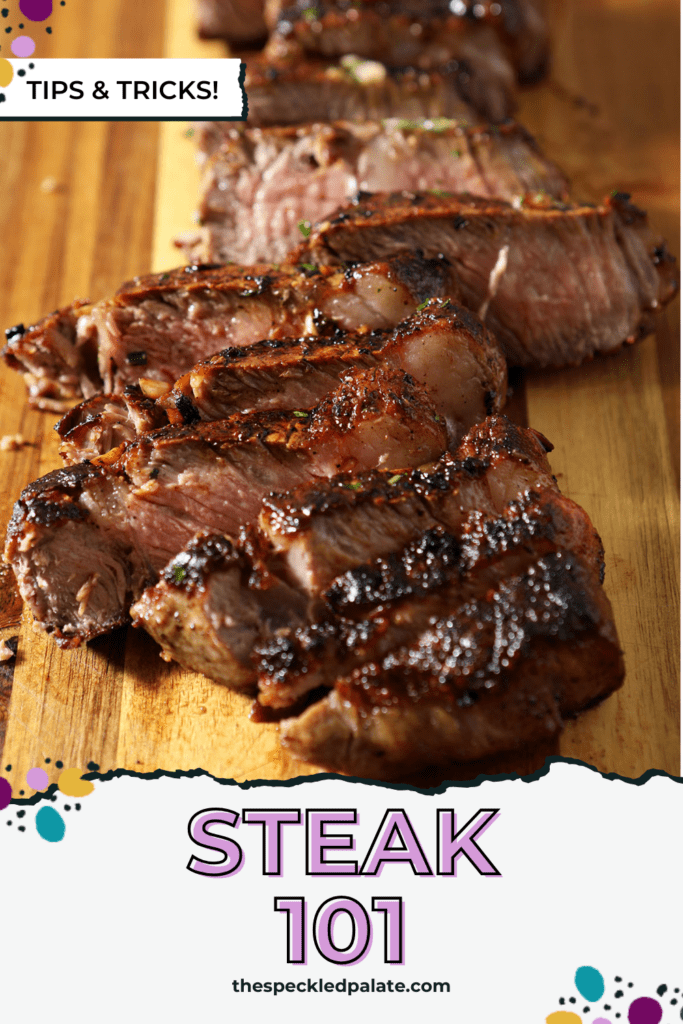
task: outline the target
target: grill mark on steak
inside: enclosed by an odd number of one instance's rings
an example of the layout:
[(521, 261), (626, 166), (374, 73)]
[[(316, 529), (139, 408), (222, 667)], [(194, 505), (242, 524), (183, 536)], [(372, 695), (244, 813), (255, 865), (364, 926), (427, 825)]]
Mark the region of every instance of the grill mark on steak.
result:
[(49, 474), (25, 490), (16, 505), (8, 532), (5, 556), (12, 566), (21, 592), (39, 624), (64, 644), (76, 644), (126, 621), (129, 605), (200, 528), (235, 534), (243, 524), (256, 519), (263, 496), (346, 468), (360, 470), (376, 464), (381, 455), (415, 464), (437, 457), (446, 441), (444, 426), (425, 414), (424, 397), (408, 398), (416, 386), (403, 378), (398, 382), (378, 369), (369, 380), (360, 372), (354, 381), (344, 380), (342, 388), (354, 391), (353, 418), (344, 424), (344, 431), (326, 429), (327, 408), (314, 410), (303, 418), (277, 412), (263, 412), (226, 421), (160, 428), (83, 465)]
[[(572, 206), (537, 197), (516, 208), (504, 202), (468, 196), (437, 196), (427, 193), (394, 193), (364, 197), (342, 211), (343, 215), (315, 226), (308, 241), (298, 249), (294, 258), (311, 262), (352, 264), (357, 258), (384, 258), (387, 253), (418, 248), (428, 256), (439, 252), (451, 262), (464, 304), (476, 311), (486, 309), (485, 323), (494, 332), (511, 363), (539, 367), (577, 364), (598, 352), (609, 352), (650, 332), (657, 314), (678, 292), (678, 273), (673, 258), (654, 255), (663, 248), (648, 227), (646, 215), (619, 196), (609, 197), (600, 207)], [(495, 266), (502, 266), (492, 288)], [(502, 251), (507, 250), (505, 262), (499, 263)]]
[(420, 312), (399, 324), (391, 334), (378, 332), (350, 335), (338, 331), (336, 337), (267, 340), (241, 349), (227, 349), (192, 368), (159, 403), (173, 423), (220, 419), (248, 409), (306, 409), (324, 398), (350, 368), (391, 367), (409, 372), (425, 387), (440, 419), (445, 419), (451, 443), (457, 443), (468, 428), (502, 407), (507, 385), (506, 365), (494, 339), (468, 311), (445, 300), (424, 302)]
[(328, 769), (376, 779), (398, 779), (420, 768), (464, 762), (533, 743), (560, 730), (564, 719), (605, 698), (622, 684), (624, 669), (607, 599), (592, 575), (570, 553), (559, 551), (539, 558), (522, 571), (435, 620), (414, 644), (392, 651), (381, 660), (364, 664), (336, 683), (332, 693), (299, 716), (283, 722), (280, 737), (288, 752)]
[(337, 614), (323, 614), (310, 625), (281, 630), (254, 648), (259, 660), (260, 701), (280, 707), (299, 699), (302, 693), (347, 672), (363, 661), (377, 659), (398, 645), (408, 644), (437, 617), (460, 607), (476, 593), (486, 594), (502, 577), (511, 576), (530, 561), (561, 548), (572, 549), (597, 579), (596, 556), (601, 547), (585, 512), (553, 491), (544, 493), (528, 492), (492, 518), (479, 511), (471, 512), (447, 532), (441, 525), (433, 526), (399, 550), (358, 566), (337, 578), (324, 594), (325, 606)]
[(566, 199), (568, 183), (557, 167), (545, 158), (526, 131), (514, 123), (468, 128), (447, 119), (413, 121), (396, 119), (361, 124), (346, 122), (283, 127), (253, 128), (218, 121), (214, 131), (203, 130), (199, 144), (213, 149), (203, 171), (199, 215), (200, 228), (180, 244), (190, 257), (249, 263), (265, 260), (280, 261), (300, 242), (299, 223), (323, 221), (341, 205), (351, 201), (359, 188), (368, 192), (438, 189), (512, 200), (530, 192)]
[[(120, 392), (143, 377), (172, 384), (195, 363), (226, 347), (241, 347), (272, 336), (296, 337), (311, 331), (332, 334), (337, 327), (352, 331), (364, 326), (371, 330), (393, 328), (425, 299), (423, 291), (431, 281), (429, 296), (457, 296), (446, 260), (438, 257), (425, 261), (415, 291), (403, 266), (418, 267), (422, 259), (413, 253), (346, 272), (342, 270), (293, 266), (275, 267), (202, 266), (181, 268), (163, 273), (142, 276), (124, 284), (113, 298), (94, 305), (78, 302), (48, 317), (23, 333), (13, 332), (3, 352), (7, 364), (24, 373), (32, 404), (63, 411), (68, 400), (91, 396), (97, 391)], [(145, 364), (130, 365), (129, 353), (145, 352)]]
[[(502, 417), (495, 417), (471, 431), (454, 458), (446, 455), (435, 465), (413, 473), (374, 472), (319, 482), (292, 495), (272, 496), (265, 501), (259, 533), (242, 534), (237, 545), (243, 560), (239, 577), (225, 575), (234, 564), (233, 548), (224, 566), (213, 557), (225, 542), (222, 538), (201, 539), (190, 544), (192, 573), (185, 573), (186, 554), (171, 560), (159, 584), (146, 592), (133, 610), (138, 624), (144, 625), (173, 658), (230, 686), (234, 653), (226, 648), (218, 677), (216, 663), (206, 664), (204, 649), (216, 652), (225, 641), (216, 632), (228, 609), (232, 628), (239, 629), (241, 604), (247, 605), (251, 646), (259, 639), (272, 671), (279, 674), (270, 687), (264, 683), (265, 663), (261, 665), (264, 701), (286, 707), (331, 671), (329, 658), (356, 643), (382, 642), (381, 607), (367, 623), (367, 607), (360, 608), (360, 621), (349, 619), (349, 606), (338, 630), (331, 609), (337, 599), (322, 603), (329, 611), (321, 617), (319, 598), (343, 592), (345, 572), (353, 574), (363, 562), (366, 574), (383, 561), (396, 567), (413, 565), (406, 553), (419, 537), (450, 534), (458, 540), (453, 549), (459, 561), (448, 570), (458, 573), (496, 552), (504, 556), (511, 547), (523, 552), (525, 542), (551, 541), (575, 552), (595, 574), (602, 557), (601, 543), (584, 512), (558, 493), (545, 454), (548, 443), (532, 430), (515, 427)], [(275, 586), (286, 589), (288, 598), (278, 602), (278, 630), (270, 628), (271, 613), (257, 611)], [(179, 601), (184, 609), (192, 608), (193, 636), (177, 635)], [(299, 543), (309, 552), (306, 572), (287, 563), (293, 547)], [(239, 685), (248, 684), (242, 659)], [(320, 661), (327, 644), (328, 662)], [(294, 611), (288, 620), (286, 609), (290, 603)], [(252, 665), (251, 684), (256, 679), (256, 667)]]

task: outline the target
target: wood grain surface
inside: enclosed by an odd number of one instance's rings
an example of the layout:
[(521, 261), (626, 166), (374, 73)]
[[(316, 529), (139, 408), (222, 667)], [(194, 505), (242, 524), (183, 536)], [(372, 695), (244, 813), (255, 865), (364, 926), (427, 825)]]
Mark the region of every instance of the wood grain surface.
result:
[[(530, 772), (554, 752), (633, 778), (650, 768), (680, 772), (679, 633), (679, 370), (677, 302), (662, 319), (656, 335), (626, 351), (570, 371), (516, 375), (510, 415), (543, 431), (556, 445), (551, 460), (563, 491), (586, 507), (603, 539), (607, 554), (607, 587), (628, 666), (624, 689), (568, 726), (558, 745), (464, 768), (450, 777), (465, 778), (492, 771)], [(0, 266), (0, 325), (28, 322), (78, 296), (100, 299), (130, 276), (179, 263), (171, 238), (191, 226), (198, 185), (187, 127), (180, 124), (0, 123), (2, 154), (0, 219), (7, 252)], [(278, 747), (276, 728), (248, 721), (249, 702), (204, 678), (163, 663), (153, 642), (138, 630), (124, 630), (74, 651), (61, 651), (31, 625), (5, 568), (0, 575), (0, 638), (19, 636), (17, 662), (0, 666), (0, 766), (14, 781), (47, 758), (72, 766), (147, 770), (204, 768), (222, 777), (280, 779), (317, 771), (288, 758)], [(673, 0), (565, 0), (552, 4), (555, 58), (551, 80), (521, 96), (519, 118), (572, 177), (578, 198), (597, 199), (615, 188), (632, 192), (678, 257), (679, 167), (678, 4)], [(225, 52), (220, 44), (194, 40), (191, 6), (186, 0), (106, 0), (96, 5), (66, 5), (41, 56), (212, 56)], [(6, 523), (14, 500), (29, 481), (59, 465), (52, 427), (55, 417), (28, 409), (20, 376), (0, 369), (0, 435), (20, 434), (26, 442), (18, 451), (0, 451), (0, 519)], [(414, 782), (428, 786), (440, 780), (427, 774)]]

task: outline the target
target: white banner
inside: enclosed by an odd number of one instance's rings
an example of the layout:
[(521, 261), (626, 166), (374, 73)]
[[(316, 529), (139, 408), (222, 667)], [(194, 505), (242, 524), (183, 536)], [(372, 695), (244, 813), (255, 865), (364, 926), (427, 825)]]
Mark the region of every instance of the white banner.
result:
[(512, 779), (446, 787), (435, 793), (328, 778), (287, 783), (221, 783), (205, 775), (152, 778), (123, 776), (95, 781), (93, 793), (71, 778), (33, 804), (13, 802), (4, 808), (0, 844), (3, 897), (3, 1009), (6, 1020), (16, 1022), (154, 1021), (304, 1019), (317, 1013), (328, 1023), (390, 1015), (401, 1022), (419, 1016), (469, 1024), (672, 1024), (683, 1019), (680, 923), (683, 906), (680, 855), (683, 846), (682, 781), (656, 775), (644, 784), (605, 778), (587, 767), (555, 762), (547, 775), (532, 782)]
[(246, 94), (242, 85), (244, 66), (239, 59), (62, 59), (10, 60), (14, 76), (5, 92), (6, 100), (0, 108), (0, 120), (91, 120), (244, 120), (247, 113)]

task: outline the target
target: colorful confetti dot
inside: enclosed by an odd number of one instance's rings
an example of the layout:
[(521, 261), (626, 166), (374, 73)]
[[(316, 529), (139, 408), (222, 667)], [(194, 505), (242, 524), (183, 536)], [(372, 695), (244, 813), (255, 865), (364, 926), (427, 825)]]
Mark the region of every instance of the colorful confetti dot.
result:
[(596, 1019), (591, 1023), (593, 1024), (611, 1024), (611, 1022), (607, 1019), (602, 1017)]
[(567, 1011), (556, 1011), (546, 1018), (546, 1024), (581, 1024), (581, 1018), (575, 1013)]
[(35, 767), (27, 771), (26, 780), (30, 787), (38, 791), (42, 791), (47, 788), (49, 780), (47, 773), (41, 768)]
[(35, 42), (31, 37), (23, 35), (15, 38), (11, 44), (11, 49), (14, 55), (18, 57), (29, 57), (34, 53), (36, 46)]
[(6, 58), (0, 58), (0, 87), (5, 87), (9, 85), (13, 79), (14, 73), (11, 63)]
[(35, 820), (36, 827), (39, 834), (42, 838), (49, 842), (59, 842), (64, 838), (65, 832), (65, 822), (59, 813), (53, 808), (49, 806), (44, 806), (38, 810)]
[(629, 1007), (628, 1018), (630, 1024), (659, 1024), (663, 1015), (662, 1007), (658, 1001), (649, 997), (642, 997), (633, 1001)]
[(82, 771), (78, 768), (70, 768), (63, 771), (60, 775), (58, 781), (58, 788), (64, 795), (76, 797), (83, 797), (89, 795), (94, 789), (93, 783), (81, 778)]
[(0, 778), (0, 810), (8, 806), (10, 802), (12, 794), (12, 789), (10, 784), (5, 778)]
[(588, 1001), (594, 1002), (600, 999), (604, 993), (605, 989), (604, 980), (600, 972), (595, 968), (588, 966), (583, 966), (577, 969), (575, 976), (575, 984), (580, 994)]
[(20, 0), (19, 7), (22, 14), (31, 21), (44, 21), (52, 14), (53, 6), (52, 0)]

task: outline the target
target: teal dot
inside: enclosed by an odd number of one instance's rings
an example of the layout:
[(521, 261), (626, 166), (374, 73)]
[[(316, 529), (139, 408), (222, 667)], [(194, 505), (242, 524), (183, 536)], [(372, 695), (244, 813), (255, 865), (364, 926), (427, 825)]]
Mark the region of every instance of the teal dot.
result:
[(575, 984), (580, 994), (586, 999), (592, 1002), (599, 1000), (604, 993), (605, 989), (604, 980), (600, 972), (595, 968), (588, 966), (583, 966), (576, 970), (575, 979)]
[(35, 821), (37, 830), (40, 836), (48, 842), (59, 842), (64, 838), (65, 832), (65, 822), (59, 813), (53, 808), (49, 806), (44, 806), (38, 810)]

